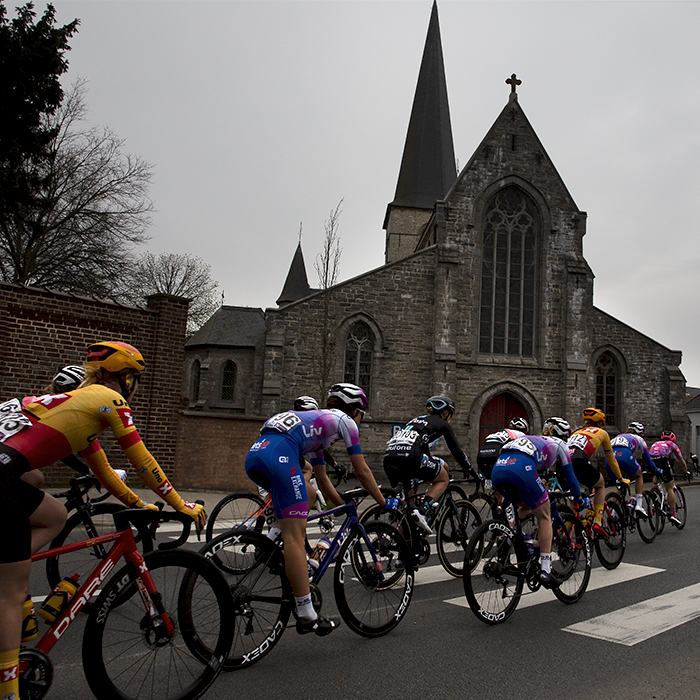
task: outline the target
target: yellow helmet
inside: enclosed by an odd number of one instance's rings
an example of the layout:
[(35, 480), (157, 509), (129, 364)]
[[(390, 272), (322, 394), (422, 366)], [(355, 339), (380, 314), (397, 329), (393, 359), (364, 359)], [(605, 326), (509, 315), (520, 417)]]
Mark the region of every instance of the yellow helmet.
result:
[(605, 414), (597, 408), (586, 408), (583, 412), (583, 418), (594, 422), (605, 421)]
[(137, 372), (142, 372), (145, 368), (145, 363), (141, 354), (138, 350), (129, 344), (117, 341), (104, 341), (92, 344), (88, 348), (88, 352), (86, 361), (86, 365), (91, 366), (98, 366), (110, 372), (118, 373), (124, 370), (133, 370)]

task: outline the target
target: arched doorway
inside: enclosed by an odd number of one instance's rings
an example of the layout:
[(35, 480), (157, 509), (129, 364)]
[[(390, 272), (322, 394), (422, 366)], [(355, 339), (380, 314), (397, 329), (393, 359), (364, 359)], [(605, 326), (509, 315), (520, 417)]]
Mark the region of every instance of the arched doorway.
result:
[(484, 407), (481, 414), (479, 428), (479, 444), (480, 446), (488, 435), (506, 427), (512, 418), (517, 416), (525, 418), (529, 422), (531, 420), (526, 409), (517, 397), (509, 393), (502, 393), (492, 398)]

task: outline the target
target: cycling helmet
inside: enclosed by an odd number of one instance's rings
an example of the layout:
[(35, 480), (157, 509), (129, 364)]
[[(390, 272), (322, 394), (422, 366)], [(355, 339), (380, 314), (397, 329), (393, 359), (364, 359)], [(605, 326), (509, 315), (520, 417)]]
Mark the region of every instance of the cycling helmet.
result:
[(88, 351), (86, 365), (91, 366), (98, 366), (110, 372), (118, 373), (124, 370), (132, 370), (138, 372), (145, 370), (145, 363), (141, 354), (137, 349), (130, 345), (122, 342), (114, 341), (106, 341), (92, 344), (88, 347)]
[(631, 422), (627, 427), (627, 432), (633, 434), (639, 435), (640, 436), (644, 436), (645, 430), (644, 425), (639, 422)]
[(525, 433), (529, 433), (529, 425), (528, 421), (524, 418), (519, 416), (515, 416), (509, 423), (507, 427), (513, 430), (517, 430)]
[(560, 417), (550, 417), (545, 423), (543, 427), (543, 431), (550, 427), (549, 434), (564, 440), (568, 439), (571, 434), (571, 426), (567, 421)]
[(317, 402), (313, 397), (309, 396), (300, 396), (294, 401), (293, 408), (294, 411), (301, 411), (318, 410), (319, 406)]
[(335, 397), (344, 403), (347, 407), (356, 407), (364, 411), (368, 406), (368, 402), (367, 395), (361, 387), (350, 383), (339, 383), (331, 386), (328, 393), (328, 398)]
[(85, 371), (82, 366), (74, 365), (68, 365), (59, 370), (52, 380), (52, 384), (56, 389), (64, 392), (73, 390), (77, 388), (85, 378)]
[(605, 421), (605, 414), (597, 408), (591, 408), (593, 407), (584, 409), (582, 414), (583, 418), (591, 421), (596, 422)]
[(455, 405), (450, 397), (442, 395), (436, 395), (428, 399), (426, 403), (426, 408), (432, 408), (435, 412), (439, 412), (445, 409), (449, 410), (451, 416), (455, 411)]
[(670, 431), (663, 431), (661, 434), (661, 439), (664, 440), (669, 440), (675, 443), (676, 441), (676, 437), (674, 433)]

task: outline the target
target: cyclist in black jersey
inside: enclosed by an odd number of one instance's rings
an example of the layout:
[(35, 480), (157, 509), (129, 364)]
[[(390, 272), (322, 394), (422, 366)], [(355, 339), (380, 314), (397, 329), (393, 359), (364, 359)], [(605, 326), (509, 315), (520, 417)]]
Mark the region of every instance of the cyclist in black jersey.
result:
[(431, 510), (434, 501), (443, 494), (449, 483), (448, 467), (444, 460), (431, 454), (430, 446), (440, 438), (444, 438), (446, 445), (457, 462), (464, 471), (468, 470), (480, 478), (484, 478), (474, 470), (467, 456), (461, 448), (450, 423), (456, 407), (451, 398), (444, 396), (433, 396), (427, 400), (426, 407), (429, 413), (416, 417), (410, 421), (388, 441), (383, 462), (385, 472), (393, 487), (401, 481), (407, 487), (410, 479), (418, 479), (431, 483), (418, 510), (418, 522), (425, 530), (432, 531), (424, 516)]
[(529, 424), (526, 419), (518, 416), (513, 418), (509, 423), (508, 427), (487, 436), (480, 448), (477, 457), (477, 465), (479, 469), (484, 475), (486, 479), (490, 479), (493, 467), (500, 454), (501, 448), (507, 443), (529, 433)]

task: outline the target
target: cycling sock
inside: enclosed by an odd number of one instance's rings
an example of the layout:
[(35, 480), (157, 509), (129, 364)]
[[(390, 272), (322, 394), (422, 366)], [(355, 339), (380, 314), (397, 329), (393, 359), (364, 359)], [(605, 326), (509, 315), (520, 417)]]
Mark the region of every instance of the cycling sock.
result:
[(671, 517), (675, 517), (676, 515), (676, 508), (670, 508), (670, 515)]
[(593, 507), (595, 508), (595, 513), (594, 524), (599, 526), (602, 524), (602, 520), (604, 508), (604, 504), (597, 504)]
[(310, 593), (308, 595), (295, 598), (296, 607), (298, 618), (305, 621), (315, 621), (318, 617), (318, 616), (313, 606)]
[(0, 698), (14, 700), (19, 698), (19, 648), (7, 651), (0, 651)]
[(636, 505), (638, 506), (642, 505), (643, 501), (643, 494), (636, 494), (635, 499), (636, 497)]
[(551, 573), (551, 553), (541, 553), (540, 558), (541, 570), (546, 573)]

